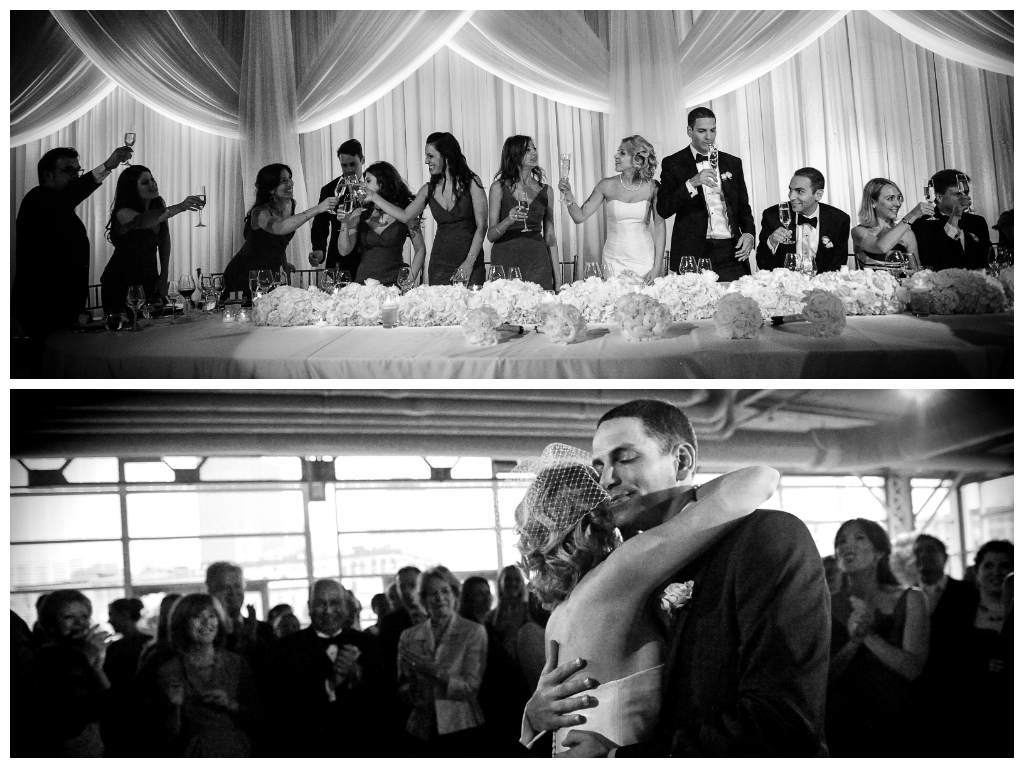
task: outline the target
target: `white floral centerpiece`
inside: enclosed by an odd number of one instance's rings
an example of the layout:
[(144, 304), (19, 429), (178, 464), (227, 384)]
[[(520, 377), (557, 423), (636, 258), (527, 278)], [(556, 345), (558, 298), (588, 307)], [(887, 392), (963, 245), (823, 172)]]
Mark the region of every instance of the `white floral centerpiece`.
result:
[(483, 284), (479, 291), (471, 292), (471, 308), (478, 300), (481, 305), (489, 306), (496, 310), (503, 323), (521, 325), (538, 323), (537, 311), (545, 295), (545, 291), (539, 284), (521, 280), (498, 279)]
[[(399, 316), (400, 324), (410, 326), (446, 326), (459, 325), (470, 306), (470, 299), (474, 293), (460, 285), (440, 285), (436, 286), (420, 286), (412, 289), (399, 300)], [(482, 298), (474, 300), (475, 308), (482, 305)]]
[(622, 296), (638, 291), (638, 281), (632, 273), (624, 273), (620, 275), (606, 280), (598, 277), (590, 277), (563, 287), (559, 295), (559, 302), (573, 305), (580, 311), (587, 322), (615, 323), (617, 315), (615, 303)]
[(647, 295), (632, 293), (619, 298), (615, 305), (618, 315), (617, 320), (621, 334), (627, 341), (636, 342), (656, 340), (663, 338), (672, 320), (671, 313), (668, 306)]
[(717, 282), (717, 275), (709, 271), (701, 273), (669, 274), (662, 277), (655, 278), (652, 284), (643, 288), (642, 293), (651, 297), (668, 307), (673, 321), (708, 319), (713, 316), (718, 300), (726, 292), (726, 286)]
[(773, 317), (800, 314), (804, 305), (803, 295), (812, 287), (811, 280), (802, 274), (782, 268), (771, 270), (761, 270), (755, 275), (746, 275), (724, 287), (728, 293), (738, 293), (755, 301), (761, 310), (763, 319), (767, 320)]
[(304, 289), (287, 286), (279, 286), (269, 293), (255, 299), (253, 317), (255, 325), (272, 326), (300, 326), (323, 323), (324, 316), (330, 305), (332, 297), (324, 293), (314, 286)]
[(387, 290), (378, 280), (368, 279), (365, 284), (350, 283), (333, 295), (331, 304), (327, 311), (325, 319), (328, 324), (339, 326), (373, 326), (380, 323), (381, 309)]
[(897, 314), (903, 311), (903, 306), (895, 296), (900, 283), (887, 271), (881, 270), (864, 269), (846, 272), (829, 272), (814, 276), (812, 281), (813, 287), (824, 289), (834, 294), (842, 301), (847, 315), (868, 315)]
[(924, 270), (915, 274), (903, 283), (896, 294), (898, 300), (904, 307), (910, 304), (910, 293), (912, 288), (923, 288), (928, 291), (931, 301), (932, 312), (942, 315), (953, 314), (975, 314), (1004, 312), (1007, 304), (1006, 295), (1000, 280), (978, 272), (960, 269), (949, 269), (938, 271)]

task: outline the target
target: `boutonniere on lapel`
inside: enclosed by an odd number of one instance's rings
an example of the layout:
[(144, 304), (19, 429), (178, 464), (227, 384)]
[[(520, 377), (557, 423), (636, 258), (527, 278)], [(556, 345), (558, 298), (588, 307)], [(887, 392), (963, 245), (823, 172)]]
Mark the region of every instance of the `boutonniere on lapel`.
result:
[(673, 583), (669, 585), (660, 596), (660, 606), (670, 617), (692, 598), (693, 586), (694, 582), (692, 580), (684, 583)]
[(732, 178), (732, 176), (731, 172), (726, 172), (722, 173), (720, 177), (722, 181)]
[(975, 242), (979, 242), (979, 238), (975, 233), (967, 232), (968, 236)]
[(833, 246), (832, 242), (831, 241), (828, 236), (825, 236), (821, 238), (821, 242), (823, 243), (826, 248), (832, 248)]

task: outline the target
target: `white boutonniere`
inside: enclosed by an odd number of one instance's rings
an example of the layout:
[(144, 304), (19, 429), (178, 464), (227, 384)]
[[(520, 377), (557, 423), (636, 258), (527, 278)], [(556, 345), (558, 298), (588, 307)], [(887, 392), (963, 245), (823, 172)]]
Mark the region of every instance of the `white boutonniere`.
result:
[(979, 242), (979, 238), (976, 234), (968, 232), (969, 237), (975, 242)]
[(672, 583), (665, 589), (660, 598), (660, 608), (670, 615), (687, 603), (692, 597), (693, 586), (694, 582), (692, 580), (684, 583)]
[(830, 240), (827, 236), (825, 236), (821, 238), (822, 243), (824, 244), (826, 248), (832, 248), (833, 246), (832, 242)]
[(725, 172), (721, 174), (721, 180), (723, 181), (732, 178), (732, 176), (731, 172)]

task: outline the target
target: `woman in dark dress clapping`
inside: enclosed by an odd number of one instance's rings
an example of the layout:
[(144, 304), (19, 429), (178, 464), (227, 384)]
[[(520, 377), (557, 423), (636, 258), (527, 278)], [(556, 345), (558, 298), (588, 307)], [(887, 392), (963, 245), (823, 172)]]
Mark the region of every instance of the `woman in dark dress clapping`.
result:
[(133, 285), (143, 285), (148, 300), (166, 296), (171, 245), (167, 220), (187, 210), (198, 210), (201, 206), (199, 198), (190, 195), (176, 205), (166, 206), (152, 172), (146, 166), (134, 165), (124, 170), (118, 180), (107, 226), (107, 238), (114, 246), (114, 251), (101, 276), (101, 294), (105, 314), (118, 314), (125, 311), (127, 288)]
[[(423, 238), (418, 226), (414, 223), (412, 227), (388, 214), (372, 202), (370, 208), (356, 208), (349, 216), (349, 222), (339, 230), (338, 251), (344, 257), (355, 248), (357, 237), (360, 248), (361, 257), (355, 277), (356, 282), (365, 284), (367, 279), (374, 279), (386, 286), (395, 286), (401, 269), (405, 264), (403, 252), (406, 239), (412, 239), (414, 251), (409, 273), (414, 285), (422, 271), (425, 249)], [(367, 202), (375, 195), (398, 208), (405, 208), (414, 200), (413, 195), (396, 169), (387, 162), (375, 162), (364, 171), (365, 188), (369, 194)], [(356, 221), (357, 235), (353, 238), (349, 230)]]
[(381, 200), (379, 195), (368, 198), (386, 213), (408, 224), (421, 215), (428, 205), (437, 225), (429, 259), (428, 280), (430, 285), (448, 284), (457, 270), (461, 269), (471, 285), (482, 284), (484, 277), (482, 246), (487, 224), (487, 199), (479, 176), (469, 168), (458, 141), (451, 133), (437, 131), (426, 138), (425, 159), (430, 175), (429, 181), (421, 188), (412, 202), (403, 209)]
[(526, 136), (512, 136), (505, 141), (502, 151), (500, 170), (489, 190), (489, 214), (487, 236), (492, 243), (491, 263), (506, 268), (519, 267), (523, 280), (538, 283), (546, 290), (557, 288), (558, 258), (554, 227), (553, 211), (550, 204), (553, 189), (544, 182), (544, 172), (538, 165), (538, 154), (533, 138)]
[(296, 215), (291, 168), (287, 165), (276, 163), (263, 167), (257, 174), (255, 203), (245, 217), (244, 233), (245, 243), (225, 268), (224, 277), (225, 292), (240, 291), (250, 294), (248, 276), (249, 270), (270, 270), (276, 273), (282, 268), (290, 272), (293, 268), (286, 258), (285, 251), (296, 230), (320, 213), (333, 210), (337, 202), (337, 197), (327, 197), (317, 205)]

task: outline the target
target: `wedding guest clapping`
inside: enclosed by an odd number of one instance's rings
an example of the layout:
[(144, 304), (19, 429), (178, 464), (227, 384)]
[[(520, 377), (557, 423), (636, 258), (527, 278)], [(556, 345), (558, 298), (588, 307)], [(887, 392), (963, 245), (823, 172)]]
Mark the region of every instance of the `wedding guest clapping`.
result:
[(873, 178), (865, 185), (858, 214), (859, 224), (851, 231), (857, 261), (860, 266), (884, 266), (886, 254), (894, 250), (908, 255), (910, 267), (921, 267), (918, 243), (912, 227), (917, 220), (935, 213), (935, 206), (926, 201), (921, 202), (896, 222), (896, 217), (905, 200), (901, 191), (894, 182), (884, 178)]
[(470, 285), (482, 284), (484, 277), (482, 247), (487, 224), (487, 199), (479, 176), (470, 169), (457, 139), (448, 132), (435, 132), (426, 137), (425, 160), (431, 178), (419, 191), (413, 201), (403, 209), (377, 198), (372, 201), (386, 213), (408, 224), (420, 216), (428, 205), (437, 227), (428, 263), (428, 284), (437, 285), (450, 283), (458, 270)]
[(120, 174), (107, 226), (107, 238), (114, 246), (114, 251), (100, 278), (103, 305), (105, 314), (120, 314), (126, 310), (126, 294), (129, 286), (142, 284), (150, 301), (167, 295), (171, 242), (167, 220), (188, 210), (199, 210), (203, 204), (199, 197), (189, 195), (179, 203), (167, 206), (160, 194), (158, 184), (149, 168), (139, 165), (132, 165)]
[(935, 270), (955, 268), (970, 269), (984, 269), (987, 263), (990, 240), (989, 228), (984, 218), (971, 212), (970, 177), (955, 169), (945, 169), (934, 174), (931, 180), (934, 189), (936, 213), (934, 219), (920, 218), (913, 223), (912, 228), (920, 247), (920, 259), (922, 266)]
[(538, 166), (538, 152), (532, 137), (516, 135), (505, 140), (502, 151), (500, 169), (490, 187), (488, 198), (488, 240), (493, 243), (491, 251), (491, 264), (503, 267), (507, 273), (513, 266), (519, 269), (523, 280), (540, 284), (546, 291), (560, 286), (559, 260), (555, 235), (551, 187), (544, 183), (544, 170)]
[(886, 532), (877, 523), (858, 517), (841, 525), (835, 539), (836, 556), (843, 574), (843, 586), (832, 598), (832, 646), (826, 716), (826, 732), (831, 756), (895, 756), (914, 753), (918, 745), (908, 738), (903, 720), (912, 709), (912, 683), (921, 673), (927, 660), (929, 637), (927, 604), (920, 589), (900, 587), (889, 566), (890, 543)]
[(317, 214), (333, 210), (338, 200), (332, 196), (324, 199), (316, 206), (296, 214), (291, 170), (287, 165), (276, 163), (261, 168), (255, 181), (256, 199), (245, 218), (244, 231), (245, 243), (225, 268), (224, 276), (225, 292), (243, 291), (247, 296), (250, 292), (248, 274), (250, 270), (292, 271), (294, 267), (286, 260), (286, 249), (296, 230), (313, 219)]
[[(12, 313), (26, 335), (39, 342), (48, 334), (74, 321), (84, 310), (87, 304), (90, 263), (90, 244), (86, 228), (74, 209), (98, 189), (105, 178), (117, 167), (131, 158), (132, 150), (125, 146), (117, 149), (99, 166), (83, 174), (77, 150), (70, 147), (60, 147), (47, 151), (38, 162), (37, 170), (39, 186), (29, 191), (21, 202), (16, 221), (15, 257), (17, 270), (11, 292)], [(39, 290), (44, 284), (46, 288), (47, 301), (39, 301)]]
[[(558, 187), (561, 192), (569, 214), (576, 224), (581, 224), (606, 204), (608, 231), (602, 254), (606, 278), (628, 270), (645, 279), (657, 277), (665, 272), (661, 256), (664, 252), (666, 230), (661, 207), (656, 205), (659, 193), (658, 182), (653, 178), (659, 164), (653, 146), (641, 136), (635, 135), (623, 139), (615, 153), (614, 166), (617, 175), (601, 180), (582, 207), (577, 204), (567, 179), (560, 180)], [(650, 231), (653, 224), (654, 235)]]
[(410, 271), (410, 279), (414, 285), (421, 276), (425, 252), (425, 244), (416, 219), (411, 226), (384, 211), (377, 201), (383, 201), (397, 208), (404, 209), (415, 199), (405, 181), (393, 166), (385, 162), (375, 162), (364, 173), (367, 208), (357, 207), (345, 218), (348, 223), (341, 226), (336, 246), (339, 253), (344, 257), (359, 249), (359, 259), (355, 280), (361, 284), (372, 278), (387, 286), (396, 286), (402, 266), (406, 266), (403, 253), (406, 240), (410, 240), (414, 248)]

